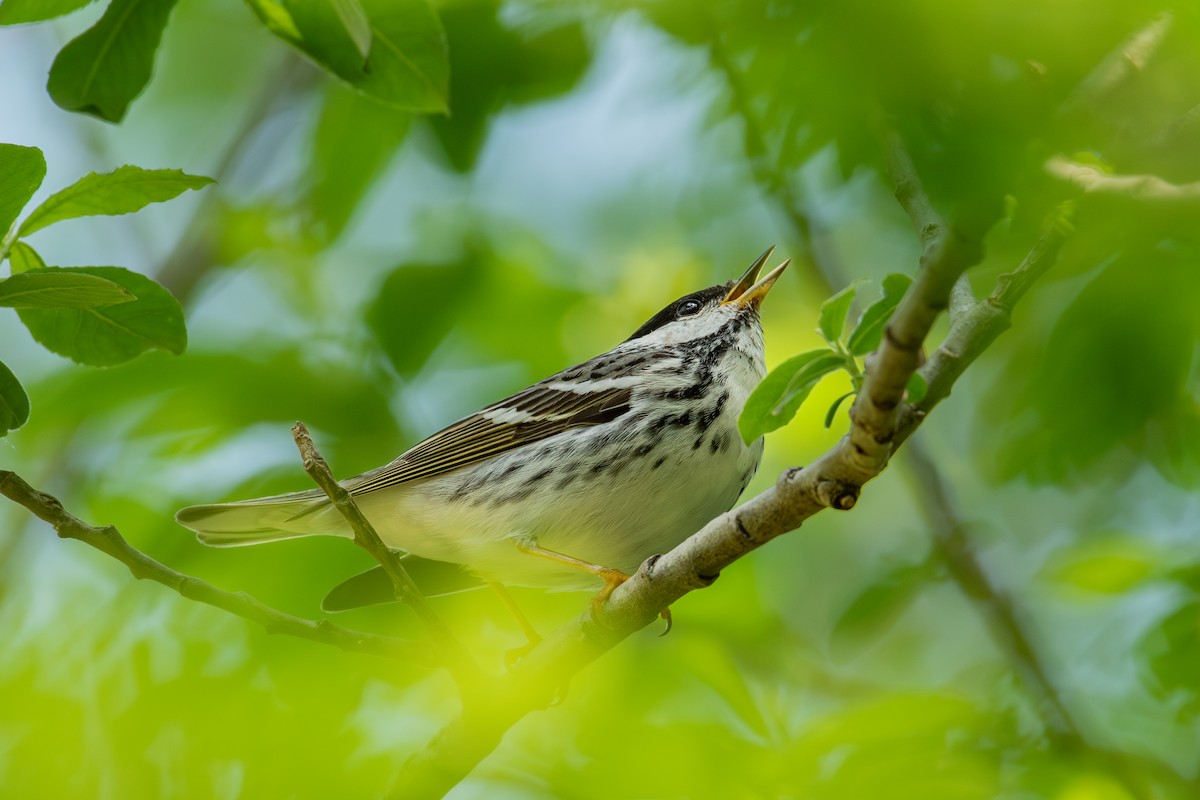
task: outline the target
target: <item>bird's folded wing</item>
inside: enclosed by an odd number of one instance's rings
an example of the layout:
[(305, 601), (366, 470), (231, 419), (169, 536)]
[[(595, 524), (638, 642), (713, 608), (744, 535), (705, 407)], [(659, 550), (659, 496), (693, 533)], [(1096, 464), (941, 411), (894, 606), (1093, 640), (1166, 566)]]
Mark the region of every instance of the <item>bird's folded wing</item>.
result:
[(570, 389), (553, 387), (544, 382), (488, 407), (447, 427), (418, 444), (389, 464), (345, 483), (352, 495), (360, 495), (410, 481), (434, 477), (578, 427), (597, 425), (612, 421), (629, 411), (632, 389), (625, 387), (588, 390), (585, 384), (577, 384)]

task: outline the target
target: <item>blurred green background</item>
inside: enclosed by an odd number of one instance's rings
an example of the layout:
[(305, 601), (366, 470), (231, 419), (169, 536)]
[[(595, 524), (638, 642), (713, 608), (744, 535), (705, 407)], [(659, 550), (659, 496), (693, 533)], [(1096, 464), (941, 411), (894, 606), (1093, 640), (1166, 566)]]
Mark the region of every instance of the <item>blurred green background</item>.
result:
[[(13, 313), (0, 313), (0, 355), (27, 387), (34, 408), (29, 423), (0, 442), (0, 464), (174, 568), (311, 618), (326, 590), (370, 562), (345, 540), (300, 539), (257, 549), (207, 550), (171, 519), (186, 504), (308, 488), (287, 427), (305, 420), (338, 475), (363, 472), (473, 409), (612, 346), (676, 295), (732, 277), (769, 243), (798, 260), (763, 309), (770, 365), (817, 344), (816, 307), (849, 281), (916, 270), (920, 244), (888, 186), (876, 130), (885, 118), (904, 136), (935, 204), (987, 243), (971, 282), (981, 296), (1029, 250), (1048, 211), (1079, 193), (1043, 168), (1057, 154), (1113, 174), (1153, 174), (1180, 186), (1200, 176), (1200, 22), (1195, 6), (1073, 0), (851, 2), (435, 2), (449, 50), (449, 114), (419, 115), (383, 106), (354, 92), (277, 40), (237, 0), (183, 0), (172, 13), (149, 86), (118, 127), (56, 108), (43, 77), (59, 48), (99, 18), (99, 5), (45, 24), (0, 28), (0, 140), (43, 148), (50, 172), (35, 201), (87, 172), (132, 163), (214, 176), (220, 184), (128, 217), (76, 219), (30, 238), (51, 265), (123, 265), (156, 277), (184, 303), (191, 345), (182, 357), (155, 352), (110, 370), (78, 367), (35, 346)], [(850, 514), (823, 514), (726, 571), (717, 585), (678, 602), (671, 636), (637, 635), (576, 678), (564, 703), (522, 721), (453, 798), (695, 797), (1112, 799), (1200, 797), (1200, 443), (1198, 203), (1124, 194), (1080, 196), (1061, 260), (1016, 311), (1013, 328), (973, 367), (913, 441), (936, 467), (932, 476), (903, 451)], [(372, 797), (457, 707), (447, 676), (264, 633), (242, 620), (131, 579), (122, 566), (0, 503), (0, 793), (13, 797)], [(1040, 684), (988, 619), (995, 598), (969, 599), (934, 547), (931, 481), (944, 483), (969, 550), (1001, 591), (1046, 677)], [(849, 380), (824, 381), (792, 425), (772, 434), (751, 497), (787, 466), (810, 463), (846, 430), (845, 406), (826, 430), (823, 414)], [(497, 668), (522, 637), (490, 593), (434, 600), (485, 664)], [(587, 595), (516, 591), (517, 599), (546, 631), (582, 611)], [(340, 615), (344, 624), (408, 636), (420, 635), (408, 611), (384, 606)], [(1130, 38), (1148, 29), (1158, 38), (1145, 59)], [(1059, 721), (1041, 694), (1048, 685), (1069, 718)]]

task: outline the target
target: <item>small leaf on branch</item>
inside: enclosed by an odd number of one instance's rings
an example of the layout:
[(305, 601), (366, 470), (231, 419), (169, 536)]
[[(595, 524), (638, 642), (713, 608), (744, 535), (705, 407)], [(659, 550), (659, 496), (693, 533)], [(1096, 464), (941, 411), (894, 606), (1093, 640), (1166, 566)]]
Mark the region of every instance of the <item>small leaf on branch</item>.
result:
[(148, 169), (127, 165), (108, 173), (91, 173), (48, 198), (26, 218), (20, 227), (20, 235), (24, 236), (62, 220), (93, 215), (121, 215), (138, 211), (151, 203), (169, 200), (188, 190), (201, 188), (215, 182), (210, 178), (187, 174), (177, 169)]
[(865, 355), (877, 349), (880, 343), (884, 327), (912, 282), (912, 277), (899, 273), (891, 273), (882, 280), (882, 297), (864, 310), (848, 339), (848, 350), (855, 356)]
[(84, 112), (111, 122), (121, 122), (128, 108), (149, 82), (155, 54), (175, 0), (113, 0), (97, 23), (67, 44), (57, 55), (50, 70), (47, 89), (54, 102), (65, 110)]
[(831, 345), (838, 340), (843, 331), (847, 315), (854, 300), (858, 286), (866, 281), (857, 281), (847, 286), (824, 301), (820, 307), (818, 328), (821, 334)]
[(40, 185), (45, 175), (46, 165), (42, 152), (37, 147), (27, 147), (11, 144), (0, 144), (0, 176), (4, 176), (0, 183), (0, 237), (4, 236), (20, 212)]
[(118, 267), (80, 267), (76, 268), (47, 268), (47, 272), (79, 273), (93, 275), (118, 284), (137, 298), (131, 301), (98, 308), (23, 309), (17, 313), (37, 341), (50, 350), (80, 363), (93, 366), (110, 366), (130, 360), (146, 350), (159, 349), (180, 355), (186, 347), (187, 338), (182, 309), (176, 299), (163, 287), (143, 275)]
[(45, 262), (31, 246), (21, 241), (13, 242), (9, 255), (10, 268), (14, 274), (20, 273), (35, 269), (42, 269), (46, 267)]
[(94, 0), (5, 0), (0, 7), (0, 25), (11, 25), (41, 21), (68, 14), (89, 4)]
[(101, 277), (81, 272), (68, 272), (44, 269), (15, 272), (9, 279), (0, 280), (0, 306), (20, 309), (31, 308), (87, 308), (111, 305), (135, 300), (130, 292), (118, 284)]
[(27, 421), (30, 409), (28, 397), (20, 383), (7, 366), (0, 362), (0, 436), (4, 436), (10, 431), (20, 427)]
[(856, 394), (856, 391), (850, 391), (837, 398), (831, 405), (825, 417), (824, 425), (826, 429), (830, 428), (833, 424), (834, 418), (841, 404), (848, 398)]
[(749, 444), (766, 433), (780, 428), (791, 420), (818, 381), (825, 375), (839, 368), (844, 362), (843, 357), (830, 349), (818, 349), (800, 354), (789, 359), (768, 374), (747, 399), (739, 420), (739, 429), (744, 440)]

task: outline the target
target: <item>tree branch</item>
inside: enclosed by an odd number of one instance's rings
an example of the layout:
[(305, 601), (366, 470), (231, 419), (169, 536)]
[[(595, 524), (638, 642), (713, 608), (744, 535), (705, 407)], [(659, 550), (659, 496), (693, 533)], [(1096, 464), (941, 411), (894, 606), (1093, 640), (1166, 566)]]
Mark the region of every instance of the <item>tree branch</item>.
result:
[(1145, 26), (1134, 33), (1106, 56), (1082, 81), (1063, 105), (1062, 112), (1068, 113), (1082, 107), (1093, 106), (1143, 70), (1168, 33), (1173, 23), (1173, 14), (1167, 10), (1157, 15)]
[(290, 615), (265, 605), (248, 594), (221, 590), (202, 580), (171, 569), (128, 544), (114, 526), (94, 527), (83, 522), (68, 512), (55, 497), (35, 490), (18, 475), (10, 471), (0, 471), (0, 493), (22, 506), (53, 527), (60, 537), (79, 540), (124, 564), (136, 579), (155, 581), (192, 600), (216, 607), (262, 626), (268, 633), (288, 635), (336, 647), (348, 652), (362, 653), (432, 666), (437, 662), (430, 648), (413, 642), (344, 628), (324, 620), (314, 621)]
[(1053, 177), (1069, 182), (1081, 190), (1084, 195), (1119, 197), (1143, 203), (1168, 206), (1181, 205), (1194, 205), (1200, 202), (1200, 182), (1173, 184), (1155, 175), (1147, 174), (1122, 175), (1106, 173), (1096, 167), (1084, 164), (1057, 155), (1048, 159), (1044, 165), (1045, 171)]
[(919, 370), (927, 385), (926, 394), (918, 404), (903, 407), (896, 434), (897, 446), (908, 438), (928, 413), (949, 395), (955, 383), (968, 366), (1002, 333), (1010, 327), (1012, 309), (1028, 290), (1055, 262), (1063, 242), (1072, 229), (1069, 220), (1070, 206), (1063, 206), (1053, 214), (1036, 243), (1015, 269), (1000, 276), (992, 293), (969, 310), (961, 313), (944, 340)]
[(917, 364), (916, 356), (937, 314), (947, 307), (950, 289), (978, 250), (958, 240), (954, 232), (944, 228), (927, 239), (922, 271), (895, 312), (881, 347), (869, 362), (862, 393), (851, 414), (851, 432), (811, 466), (786, 470), (772, 487), (741, 506), (718, 517), (668, 553), (648, 559), (630, 579), (615, 590), (604, 607), (583, 614), (551, 634), (501, 681), (503, 687), (485, 713), (468, 706), (425, 747), (405, 764), (398, 781), (402, 797), (440, 797), (464, 778), (497, 744), (505, 731), (528, 713), (548, 704), (568, 678), (630, 635), (654, 621), (662, 610), (688, 593), (711, 585), (725, 567), (776, 537), (798, 528), (806, 519), (828, 507), (846, 511), (856, 504), (861, 486), (885, 468), (897, 427), (903, 391)]
[(411, 607), (423, 624), (441, 657), (442, 662), (460, 682), (460, 689), (473, 685), (480, 676), (478, 668), (465, 649), (438, 615), (432, 609), (393, 551), (386, 546), (346, 489), (334, 477), (327, 463), (319, 453), (306, 427), (300, 421), (292, 427), (292, 434), (303, 460), (303, 468), (327, 496), (352, 529), (355, 543), (370, 554), (381, 566), (391, 581), (396, 598)]

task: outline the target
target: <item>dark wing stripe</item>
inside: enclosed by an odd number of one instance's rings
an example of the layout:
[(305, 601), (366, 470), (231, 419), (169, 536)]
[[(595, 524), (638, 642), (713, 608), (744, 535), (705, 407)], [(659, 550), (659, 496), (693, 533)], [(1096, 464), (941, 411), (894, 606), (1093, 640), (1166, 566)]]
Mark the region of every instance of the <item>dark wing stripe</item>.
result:
[[(615, 420), (629, 410), (633, 390), (626, 388), (614, 388), (593, 392), (575, 392), (546, 388), (539, 384), (438, 432), (409, 450), (387, 466), (363, 476), (359, 484), (347, 486), (352, 495), (360, 495), (406, 482), (440, 475), (533, 442), (549, 438), (572, 428), (602, 424)], [(533, 419), (513, 423), (495, 422), (483, 416), (486, 412), (509, 409), (534, 415)]]

